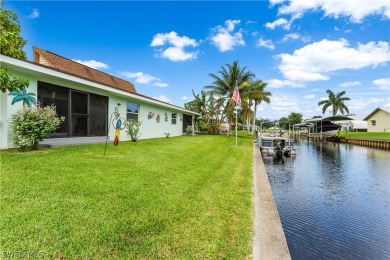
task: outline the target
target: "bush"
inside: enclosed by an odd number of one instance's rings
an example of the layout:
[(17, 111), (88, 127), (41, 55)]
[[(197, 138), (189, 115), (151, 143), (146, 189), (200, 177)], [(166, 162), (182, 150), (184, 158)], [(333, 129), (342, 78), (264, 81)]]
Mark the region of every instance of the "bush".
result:
[(193, 127), (189, 125), (190, 126), (186, 126), (188, 127), (184, 130), (186, 130), (186, 134), (189, 135), (193, 135), (194, 128)]
[(14, 146), (20, 150), (25, 151), (36, 149), (38, 149), (38, 145), (40, 141), (49, 134), (55, 132), (58, 127), (65, 119), (64, 117), (59, 118), (57, 114), (56, 109), (54, 105), (45, 107), (43, 107), (39, 106), (25, 107), (17, 111), (12, 117), (11, 127), (12, 131), (11, 135)]
[(136, 120), (132, 120), (127, 122), (126, 123), (126, 128), (127, 136), (131, 138), (132, 141), (135, 142), (137, 141), (141, 134), (139, 129), (142, 123), (141, 121)]

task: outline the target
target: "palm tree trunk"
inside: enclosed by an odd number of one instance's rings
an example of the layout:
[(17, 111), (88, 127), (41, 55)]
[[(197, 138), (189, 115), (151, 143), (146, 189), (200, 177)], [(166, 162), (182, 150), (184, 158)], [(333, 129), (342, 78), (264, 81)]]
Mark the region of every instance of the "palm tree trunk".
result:
[(252, 126), (253, 126), (251, 130), (251, 135), (253, 135), (253, 130), (255, 129), (253, 129), (255, 125), (256, 121), (255, 122), (256, 119), (257, 105), (256, 101), (254, 104), (254, 115), (253, 122)]
[(246, 122), (247, 130), (247, 134), (250, 135), (249, 123), (250, 123), (249, 115), (247, 115)]

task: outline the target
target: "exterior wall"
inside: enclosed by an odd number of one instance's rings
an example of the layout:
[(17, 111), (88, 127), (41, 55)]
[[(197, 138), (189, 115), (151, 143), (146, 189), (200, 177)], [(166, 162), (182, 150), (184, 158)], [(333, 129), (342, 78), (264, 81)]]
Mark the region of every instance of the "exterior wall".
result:
[[(367, 126), (368, 132), (390, 132), (390, 114), (382, 110), (379, 110), (367, 120)], [(372, 124), (372, 120), (374, 120), (376, 121), (376, 125), (374, 127)]]
[[(5, 93), (1, 93), (0, 96), (0, 149), (3, 149), (13, 147), (12, 142), (10, 136), (11, 133), (10, 124), (12, 120), (12, 116), (15, 112), (23, 107), (23, 102), (17, 102), (12, 106), (12, 101), (15, 96), (10, 96), (8, 91)], [(37, 94), (37, 81), (30, 75), (22, 75), (19, 73), (12, 71), (12, 76), (22, 76), (30, 81), (29, 87), (26, 89), (27, 93), (32, 93)]]
[[(170, 136), (179, 136), (183, 134), (183, 123), (179, 118), (183, 118), (182, 113), (172, 110), (168, 108), (153, 106), (149, 104), (141, 103), (139, 117), (139, 121), (143, 121), (142, 122), (140, 129), (141, 134), (140, 139), (154, 138), (165, 137), (165, 133), (170, 133)], [(176, 112), (177, 114), (176, 120), (176, 124), (172, 124), (172, 112)], [(154, 116), (150, 119), (148, 118), (149, 112), (153, 112)], [(160, 121), (159, 123), (155, 120), (159, 114), (160, 116)], [(165, 112), (167, 115), (167, 121), (165, 121)]]

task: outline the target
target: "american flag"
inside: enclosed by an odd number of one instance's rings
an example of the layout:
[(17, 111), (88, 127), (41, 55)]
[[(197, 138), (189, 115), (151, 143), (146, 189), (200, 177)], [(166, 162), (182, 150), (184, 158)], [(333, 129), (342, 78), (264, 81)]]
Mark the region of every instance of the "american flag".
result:
[(241, 104), (241, 100), (239, 92), (237, 82), (233, 93), (232, 98), (235, 102), (236, 104), (236, 106), (240, 106)]

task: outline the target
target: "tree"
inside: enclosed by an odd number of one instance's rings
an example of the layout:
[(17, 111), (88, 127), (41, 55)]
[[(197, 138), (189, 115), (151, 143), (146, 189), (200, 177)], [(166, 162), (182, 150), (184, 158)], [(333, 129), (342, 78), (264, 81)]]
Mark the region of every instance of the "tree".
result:
[(253, 72), (247, 71), (247, 67), (242, 68), (242, 70), (238, 64), (238, 61), (234, 61), (233, 64), (226, 64), (226, 67), (222, 66), (218, 72), (219, 76), (215, 74), (211, 73), (209, 75), (214, 81), (209, 85), (203, 88), (208, 89), (211, 94), (224, 100), (223, 111), (227, 118), (229, 126), (228, 131), (228, 136), (230, 136), (230, 127), (233, 117), (233, 113), (235, 105), (234, 101), (232, 99), (232, 95), (236, 84), (237, 84), (240, 92), (246, 87), (250, 84), (250, 80), (255, 76)]
[(304, 116), (300, 113), (298, 113), (292, 112), (288, 117), (288, 122), (291, 124), (297, 124), (302, 122), (302, 116)]
[[(263, 101), (270, 105), (270, 100), (271, 92), (265, 90), (267, 83), (264, 82), (260, 80), (256, 80), (252, 82), (251, 82), (249, 86), (244, 92), (244, 96), (248, 96), (249, 100), (252, 100), (253, 102), (254, 107), (253, 112), (253, 125), (255, 125), (255, 121), (257, 112), (257, 105), (259, 105)], [(251, 132), (250, 134), (253, 134), (253, 128)]]
[(202, 130), (207, 130), (209, 134), (217, 134), (220, 123), (221, 116), (220, 112), (222, 104), (221, 103), (221, 99), (214, 98), (213, 94), (203, 91), (199, 94), (195, 94), (193, 90), (192, 92), (195, 99), (185, 104), (185, 108), (190, 110), (201, 114), (201, 117), (196, 119), (198, 127)]
[(326, 92), (328, 95), (328, 99), (326, 100), (319, 101), (318, 104), (320, 107), (322, 104), (322, 111), (324, 115), (326, 111), (330, 106), (332, 109), (333, 116), (336, 115), (339, 110), (343, 116), (346, 111), (347, 115), (349, 112), (348, 107), (343, 103), (351, 99), (347, 97), (342, 97), (344, 96), (346, 92), (344, 91), (334, 94), (329, 88)]
[[(23, 49), (27, 42), (20, 35), (21, 29), (16, 14), (2, 8), (0, 10), (0, 53), (7, 56), (19, 59), (26, 60), (26, 54)], [(15, 91), (19, 92), (26, 88), (29, 84), (28, 80), (21, 77), (14, 77), (5, 69), (0, 67), (0, 84), (1, 90), (4, 94), (7, 90), (10, 91)]]

